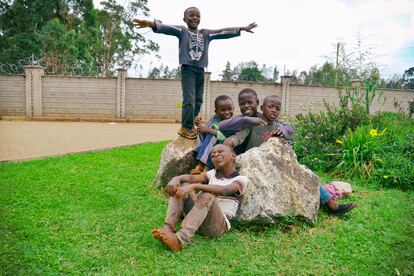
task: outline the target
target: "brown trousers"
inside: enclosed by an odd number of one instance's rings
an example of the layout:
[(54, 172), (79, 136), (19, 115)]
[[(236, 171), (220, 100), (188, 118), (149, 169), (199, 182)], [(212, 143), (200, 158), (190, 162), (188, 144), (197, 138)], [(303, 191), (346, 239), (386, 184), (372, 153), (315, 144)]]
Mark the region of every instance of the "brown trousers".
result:
[(210, 193), (201, 192), (196, 195), (193, 191), (183, 199), (178, 199), (175, 197), (169, 197), (169, 202), (164, 226), (175, 231), (176, 224), (183, 213), (185, 216), (183, 222), (182, 220), (181, 228), (176, 234), (181, 243), (185, 245), (189, 243), (191, 238), (195, 235), (196, 231), (206, 236), (213, 237), (221, 236), (228, 231), (225, 216), (219, 206), (214, 195)]

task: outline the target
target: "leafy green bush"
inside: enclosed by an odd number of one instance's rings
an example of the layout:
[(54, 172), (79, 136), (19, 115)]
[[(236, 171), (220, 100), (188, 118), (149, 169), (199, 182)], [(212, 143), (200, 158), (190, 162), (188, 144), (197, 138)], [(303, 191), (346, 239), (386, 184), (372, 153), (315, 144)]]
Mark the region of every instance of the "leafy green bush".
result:
[(388, 187), (397, 187), (401, 189), (414, 189), (414, 120), (404, 113), (378, 113), (369, 116), (369, 105), (364, 104), (367, 100), (371, 103), (375, 98), (380, 99), (384, 94), (375, 91), (375, 86), (370, 85), (361, 91), (357, 88), (353, 89), (347, 88), (344, 93), (340, 93), (340, 108), (332, 108), (325, 103), (326, 111), (316, 114), (298, 115), (295, 125), (297, 130), (294, 145), (294, 149), (298, 157), (299, 162), (306, 165), (312, 170), (361, 180), (365, 183), (375, 186)]
[(341, 145), (341, 162), (339, 163), (334, 171), (343, 176), (350, 178), (359, 178), (363, 180), (368, 180), (371, 176), (381, 164), (382, 160), (380, 156), (383, 154), (384, 150), (386, 129), (379, 132), (369, 126), (363, 125), (365, 126), (358, 127), (355, 131), (349, 130), (343, 140), (338, 139), (336, 142)]

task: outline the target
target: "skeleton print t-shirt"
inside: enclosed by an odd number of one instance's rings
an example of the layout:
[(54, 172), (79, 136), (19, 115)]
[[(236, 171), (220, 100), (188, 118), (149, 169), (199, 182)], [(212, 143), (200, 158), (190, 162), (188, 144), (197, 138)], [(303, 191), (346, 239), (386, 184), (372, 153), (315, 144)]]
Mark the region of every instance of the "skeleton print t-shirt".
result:
[(216, 30), (210, 30), (204, 29), (193, 31), (184, 26), (168, 25), (157, 23), (155, 23), (155, 28), (152, 30), (156, 33), (159, 33), (176, 36), (179, 40), (179, 61), (181, 65), (183, 64), (203, 68), (207, 67), (208, 63), (208, 49), (210, 41), (214, 39), (225, 39), (235, 37), (240, 35), (240, 28), (227, 28)]

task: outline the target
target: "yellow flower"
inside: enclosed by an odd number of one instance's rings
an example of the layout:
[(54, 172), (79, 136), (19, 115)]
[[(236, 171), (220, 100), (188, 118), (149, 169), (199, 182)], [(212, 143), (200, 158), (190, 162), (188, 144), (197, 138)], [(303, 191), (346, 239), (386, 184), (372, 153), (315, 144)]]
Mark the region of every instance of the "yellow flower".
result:
[(342, 141), (338, 139), (337, 138), (336, 143), (341, 144), (343, 144), (343, 141)]
[(378, 136), (378, 131), (375, 129), (370, 129), (369, 134), (373, 137)]
[(390, 177), (388, 175), (384, 175), (383, 177), (384, 179), (388, 179)]

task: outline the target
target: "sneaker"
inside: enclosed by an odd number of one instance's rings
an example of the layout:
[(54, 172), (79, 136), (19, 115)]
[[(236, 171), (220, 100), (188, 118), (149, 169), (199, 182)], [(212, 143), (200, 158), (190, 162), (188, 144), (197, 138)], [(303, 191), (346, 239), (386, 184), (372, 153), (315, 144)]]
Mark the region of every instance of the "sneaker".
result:
[(182, 127), (176, 132), (179, 134), (179, 135), (185, 138), (190, 139), (192, 140), (197, 138), (197, 134), (193, 129), (189, 129)]
[(333, 210), (330, 209), (329, 212), (330, 215), (335, 216), (340, 216), (350, 211), (356, 207), (358, 205), (355, 203), (348, 203), (346, 204), (339, 204), (337, 209)]

